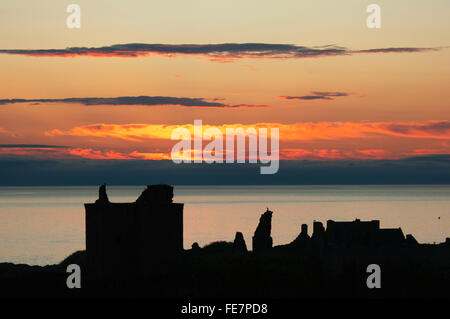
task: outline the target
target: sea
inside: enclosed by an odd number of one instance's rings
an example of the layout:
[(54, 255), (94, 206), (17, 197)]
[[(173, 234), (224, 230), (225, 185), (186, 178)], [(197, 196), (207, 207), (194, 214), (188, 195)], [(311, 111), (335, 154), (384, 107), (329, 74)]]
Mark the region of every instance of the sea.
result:
[[(216, 241), (233, 241), (236, 231), (242, 232), (249, 249), (252, 245), (252, 237), (258, 223), (260, 215), (267, 209), (273, 210), (272, 225), (272, 234), (274, 245), (290, 243), (300, 233), (301, 225), (306, 223), (311, 236), (313, 221), (322, 221), (326, 227), (326, 221), (330, 219), (337, 221), (366, 220), (379, 220), (382, 228), (401, 228), (404, 234), (412, 234), (421, 243), (440, 243), (450, 236), (450, 185), (423, 185), (285, 186), (261, 186), (175, 186), (174, 202), (184, 203), (184, 248), (188, 250), (195, 241), (201, 246)], [(98, 197), (98, 188), (91, 186), (83, 187), (0, 187), (0, 262), (23, 263), (33, 265), (44, 265), (58, 263), (75, 251), (85, 249), (85, 213), (83, 203), (93, 203)], [(144, 189), (144, 186), (109, 186), (108, 195), (111, 202), (134, 202)]]

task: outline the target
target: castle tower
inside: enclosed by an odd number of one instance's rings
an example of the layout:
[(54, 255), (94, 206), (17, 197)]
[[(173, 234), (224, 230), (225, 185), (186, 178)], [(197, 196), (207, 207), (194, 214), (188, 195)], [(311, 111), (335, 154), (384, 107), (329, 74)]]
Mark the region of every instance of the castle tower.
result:
[(252, 239), (253, 251), (255, 252), (259, 252), (268, 250), (272, 248), (273, 242), (271, 235), (271, 224), (272, 216), (273, 212), (268, 209), (261, 216), (259, 222)]
[(183, 250), (183, 204), (173, 203), (173, 187), (168, 185), (153, 185), (146, 188), (135, 203), (110, 203), (106, 193), (106, 186), (101, 186), (99, 192), (99, 199), (93, 204), (85, 204), (86, 216), (86, 242), (88, 275), (98, 278), (115, 277), (127, 277), (131, 274), (138, 276), (144, 275), (162, 259), (174, 257)]

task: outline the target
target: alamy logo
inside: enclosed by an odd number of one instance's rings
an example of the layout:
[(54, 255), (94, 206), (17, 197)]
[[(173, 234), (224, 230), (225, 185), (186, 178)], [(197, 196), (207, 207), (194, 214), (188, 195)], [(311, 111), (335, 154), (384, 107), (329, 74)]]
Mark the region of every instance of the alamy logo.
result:
[(81, 270), (79, 265), (75, 264), (70, 264), (69, 266), (68, 264), (66, 271), (67, 273), (71, 273), (68, 277), (66, 281), (66, 284), (69, 289), (77, 288), (81, 288)]
[(379, 265), (375, 264), (369, 264), (367, 268), (367, 273), (371, 273), (368, 277), (366, 281), (367, 287), (370, 289), (377, 288), (381, 288), (381, 269)]
[(66, 24), (69, 29), (79, 28), (77, 29), (81, 28), (81, 9), (79, 5), (77, 4), (71, 4), (67, 6), (66, 12), (71, 14), (67, 17)]
[[(270, 135), (267, 128), (241, 127), (226, 127), (225, 134), (219, 128), (209, 126), (203, 131), (202, 120), (195, 120), (193, 130), (193, 138), (190, 130), (184, 127), (177, 128), (172, 131), (171, 140), (181, 140), (172, 148), (171, 155), (172, 161), (177, 164), (184, 163), (225, 163), (245, 163), (247, 159), (249, 163), (254, 163), (269, 164), (260, 168), (260, 174), (275, 174), (279, 168), (279, 128), (270, 128)], [(210, 141), (203, 149), (203, 140)], [(270, 139), (270, 155), (268, 148), (268, 139)], [(249, 143), (247, 153), (246, 141), (248, 138)], [(235, 148), (235, 139), (238, 141)]]
[(367, 27), (371, 29), (373, 29), (377, 28), (377, 29), (381, 28), (381, 9), (379, 5), (375, 4), (372, 4), (367, 7), (367, 13), (371, 13), (368, 17), (366, 21)]

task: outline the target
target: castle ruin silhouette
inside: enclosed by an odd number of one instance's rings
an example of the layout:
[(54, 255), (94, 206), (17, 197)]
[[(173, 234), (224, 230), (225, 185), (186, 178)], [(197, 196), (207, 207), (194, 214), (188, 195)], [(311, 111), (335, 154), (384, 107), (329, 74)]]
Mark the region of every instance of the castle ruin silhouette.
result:
[(94, 204), (85, 204), (86, 215), (86, 238), (87, 266), (90, 275), (99, 278), (107, 278), (124, 274), (132, 274), (138, 276), (144, 275), (163, 259), (180, 253), (183, 249), (183, 204), (172, 202), (173, 194), (173, 187), (168, 185), (156, 185), (148, 186), (134, 203), (111, 203), (107, 197), (105, 184), (99, 188), (99, 198)]
[[(105, 184), (99, 188), (99, 198), (94, 204), (85, 204), (86, 214), (86, 237), (87, 269), (90, 276), (98, 278), (109, 278), (123, 275), (127, 278), (131, 276), (142, 277), (168, 261), (184, 252), (201, 253), (202, 251), (217, 252), (248, 253), (243, 234), (237, 231), (234, 242), (215, 242), (202, 248), (197, 243), (193, 244), (191, 250), (183, 250), (183, 203), (173, 203), (173, 187), (168, 185), (156, 185), (148, 186), (134, 203), (111, 203), (107, 197)], [(444, 249), (446, 253), (450, 247), (450, 241), (448, 237), (445, 242), (437, 245), (419, 244), (415, 238), (409, 234), (405, 237), (401, 228), (381, 229), (379, 220), (363, 221), (356, 219), (352, 221), (338, 221), (328, 220), (325, 228), (321, 222), (314, 220), (312, 236), (308, 235), (308, 228), (306, 224), (301, 225), (301, 232), (291, 243), (274, 246), (271, 234), (271, 222), (273, 212), (267, 209), (261, 216), (252, 240), (253, 247), (251, 253), (255, 254), (280, 251), (296, 253), (306, 253), (318, 256), (331, 253), (346, 256), (358, 255), (365, 251), (400, 254), (435, 254)]]

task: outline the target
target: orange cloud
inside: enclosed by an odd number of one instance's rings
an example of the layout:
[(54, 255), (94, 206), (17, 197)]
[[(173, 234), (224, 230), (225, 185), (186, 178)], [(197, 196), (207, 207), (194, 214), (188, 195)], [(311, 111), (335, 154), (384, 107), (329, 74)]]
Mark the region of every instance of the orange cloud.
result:
[(158, 152), (154, 153), (146, 152), (148, 153), (143, 153), (135, 151), (129, 153), (112, 150), (102, 151), (104, 150), (97, 150), (90, 148), (67, 148), (63, 147), (59, 148), (51, 147), (11, 147), (13, 146), (3, 147), (0, 143), (0, 156), (31, 156), (41, 158), (54, 158), (58, 159), (67, 158), (105, 159), (128, 160), (136, 159), (157, 160), (170, 159), (170, 153), (162, 153)]
[(48, 147), (31, 147), (27, 148), (19, 147), (2, 147), (0, 144), (0, 156), (30, 156), (42, 158), (68, 158), (67, 149), (60, 149)]
[(129, 153), (131, 154), (129, 155), (135, 159), (152, 160), (171, 160), (170, 153), (146, 153), (134, 151), (134, 152)]
[[(450, 154), (450, 121), (426, 121), (422, 122), (328, 122), (283, 124), (277, 123), (229, 124), (216, 126), (224, 135), (229, 128), (255, 129), (266, 128), (270, 134), (270, 128), (279, 128), (280, 140), (279, 157), (284, 160), (297, 160), (301, 159), (314, 160), (367, 159), (390, 159), (437, 154)], [(76, 140), (76, 146), (60, 148), (36, 144), (7, 144), (2, 148), (0, 143), (0, 155), (24, 155), (54, 158), (72, 158), (77, 157), (93, 159), (150, 160), (171, 160), (170, 151), (175, 142), (171, 140), (173, 130), (181, 127), (187, 129), (194, 136), (194, 124), (176, 125), (152, 124), (101, 124), (96, 124), (74, 127), (66, 131), (55, 129), (45, 133), (47, 137), (58, 136), (94, 137), (114, 140), (108, 140), (109, 149), (98, 149), (88, 140)], [(203, 132), (212, 127), (211, 125), (203, 125)]]
[(8, 135), (8, 136), (16, 138), (20, 136), (19, 135), (5, 129), (1, 127), (0, 128), (0, 134)]
[[(194, 124), (178, 125), (170, 125), (134, 124), (127, 124), (123, 125), (111, 124), (93, 124), (91, 125), (75, 127), (68, 131), (63, 131), (56, 129), (44, 133), (47, 136), (56, 136), (60, 135), (79, 136), (104, 137), (110, 137), (130, 141), (138, 142), (144, 139), (165, 139), (170, 140), (173, 131), (178, 128), (184, 128), (190, 131), (193, 136), (194, 132)], [(241, 127), (245, 129), (252, 127), (259, 128), (270, 128), (272, 124), (265, 125), (265, 124), (246, 125), (236, 124), (232, 124), (230, 125), (224, 125), (217, 127), (225, 134), (227, 128), (233, 128), (235, 129)], [(207, 125), (203, 125), (203, 131), (216, 126)]]
[(450, 154), (450, 149), (414, 149), (413, 152), (407, 154), (407, 155), (414, 156), (418, 156), (435, 155), (439, 154), (440, 155), (446, 155)]
[(369, 149), (367, 150), (359, 150), (356, 152), (360, 153), (364, 155), (376, 157), (381, 157), (386, 154), (386, 152), (385, 150), (377, 149)]
[(0, 54), (23, 55), (37, 57), (73, 57), (80, 56), (103, 57), (142, 57), (154, 55), (159, 55), (171, 58), (179, 56), (202, 56), (210, 58), (211, 61), (233, 61), (234, 59), (253, 58), (259, 59), (264, 58), (291, 59), (319, 57), (324, 57), (371, 53), (373, 54), (386, 53), (409, 53), (437, 51), (443, 48), (398, 47), (400, 48), (376, 48), (365, 50), (351, 50), (347, 48), (334, 45), (327, 45), (319, 47), (310, 47), (287, 44), (261, 43), (228, 43), (206, 44), (165, 44), (143, 43), (129, 43), (127, 44), (118, 44), (100, 47), (72, 47), (64, 49), (1, 49)]
[[(253, 128), (257, 130), (261, 128), (267, 128), (270, 134), (270, 128), (279, 128), (280, 138), (281, 141), (301, 141), (324, 140), (335, 140), (347, 138), (368, 138), (383, 135), (409, 138), (430, 139), (441, 139), (445, 140), (450, 139), (450, 121), (426, 121), (424, 122), (330, 122), (284, 124), (276, 123), (236, 124), (229, 124), (217, 126), (203, 125), (203, 131), (212, 127), (217, 127), (225, 134), (227, 128), (242, 128), (245, 130), (249, 128)], [(110, 137), (130, 141), (138, 142), (144, 139), (165, 139), (170, 140), (173, 129), (182, 127), (188, 129), (193, 135), (194, 129), (194, 124), (176, 125), (146, 124), (127, 124), (123, 125), (115, 124), (93, 124), (91, 125), (74, 127), (68, 131), (63, 131), (56, 129), (46, 132), (45, 135), (50, 136), (64, 135), (75, 136)]]
[[(401, 158), (402, 156), (394, 156), (390, 154), (385, 150), (363, 150), (347, 151), (336, 149), (315, 149), (309, 150), (298, 148), (285, 148), (280, 150), (280, 159), (287, 160), (332, 160), (355, 159), (390, 159)], [(405, 155), (402, 157), (407, 157)]]
[(156, 138), (165, 138), (170, 139), (170, 135), (172, 130), (171, 126), (159, 125), (131, 124), (122, 125), (110, 124), (95, 124), (91, 125), (74, 127), (70, 130), (65, 132), (55, 129), (51, 131), (45, 132), (46, 136), (68, 135), (73, 136), (111, 137), (130, 141), (139, 141), (143, 138), (149, 139)]
[[(52, 148), (26, 148), (14, 147), (0, 148), (0, 156), (31, 156), (39, 158), (53, 158), (57, 159), (70, 158), (82, 158), (100, 160), (172, 160), (172, 156), (170, 150), (165, 153), (160, 151), (156, 152), (143, 152), (139, 151), (123, 152), (112, 150), (97, 150), (90, 148), (62, 148), (58, 149)], [(322, 148), (314, 148), (310, 149), (298, 148), (282, 148), (278, 151), (280, 160), (352, 160), (399, 159), (414, 156), (421, 156), (441, 154), (450, 154), (450, 149), (414, 149), (410, 152), (406, 152), (394, 154), (386, 150), (377, 149), (357, 150), (346, 150), (334, 148), (330, 149)], [(175, 154), (174, 159), (189, 160), (194, 160), (194, 153), (192, 150), (183, 154)], [(210, 154), (204, 153), (203, 159), (209, 158)], [(245, 160), (248, 161), (248, 153)], [(225, 152), (221, 154), (225, 157)]]
[(87, 149), (77, 148), (75, 149), (71, 149), (67, 150), (68, 154), (73, 155), (79, 157), (91, 159), (132, 159), (132, 157), (125, 155), (115, 151), (110, 151), (104, 152), (97, 150), (93, 150), (89, 148)]
[(306, 159), (310, 160), (317, 159), (343, 159), (346, 157), (339, 150), (335, 149), (314, 149), (310, 150), (293, 148), (280, 149), (280, 159), (287, 160), (293, 160)]

